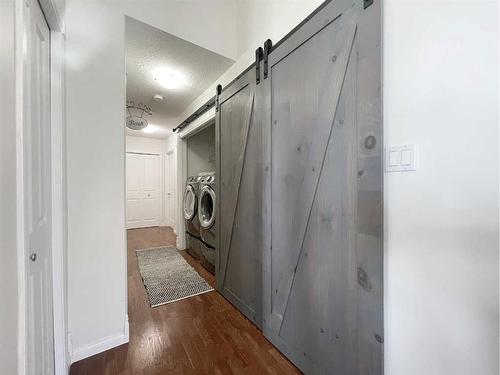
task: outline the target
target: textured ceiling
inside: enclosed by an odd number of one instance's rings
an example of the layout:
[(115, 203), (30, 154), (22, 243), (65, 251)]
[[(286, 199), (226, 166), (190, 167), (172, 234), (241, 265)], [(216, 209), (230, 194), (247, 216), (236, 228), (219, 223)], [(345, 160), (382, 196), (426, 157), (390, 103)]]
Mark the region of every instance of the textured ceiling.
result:
[[(141, 102), (151, 107), (153, 116), (146, 116), (149, 123), (155, 125), (156, 130), (148, 135), (142, 131), (134, 131), (127, 128), (127, 134), (154, 137), (166, 137), (171, 133), (171, 129), (178, 125), (175, 120), (188, 106), (234, 63), (234, 61), (134, 19), (126, 17), (126, 58), (127, 80), (127, 100), (132, 100), (137, 103)], [(167, 89), (155, 80), (157, 70), (163, 68), (174, 70), (184, 77), (183, 82), (178, 89)], [(160, 103), (153, 102), (152, 96), (158, 93), (164, 97), (164, 101)]]

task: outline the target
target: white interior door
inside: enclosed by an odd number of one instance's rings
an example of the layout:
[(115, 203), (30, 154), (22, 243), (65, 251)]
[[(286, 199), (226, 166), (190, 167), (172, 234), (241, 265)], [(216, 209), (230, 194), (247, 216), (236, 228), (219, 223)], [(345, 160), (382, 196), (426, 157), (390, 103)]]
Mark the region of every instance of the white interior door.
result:
[(24, 189), (27, 286), (26, 306), (27, 316), (27, 341), (26, 346), (27, 374), (52, 374), (54, 370), (52, 284), (51, 233), (51, 174), (50, 111), (50, 32), (42, 12), (37, 1), (29, 2), (27, 11), (26, 94), (24, 141)]
[(159, 185), (159, 155), (127, 153), (126, 162), (126, 186), (127, 190), (126, 195), (127, 225), (127, 229), (157, 226), (159, 225), (160, 202)]
[(175, 226), (175, 189), (176, 173), (175, 156), (173, 151), (171, 151), (166, 154), (165, 165), (165, 206), (166, 224), (174, 229)]

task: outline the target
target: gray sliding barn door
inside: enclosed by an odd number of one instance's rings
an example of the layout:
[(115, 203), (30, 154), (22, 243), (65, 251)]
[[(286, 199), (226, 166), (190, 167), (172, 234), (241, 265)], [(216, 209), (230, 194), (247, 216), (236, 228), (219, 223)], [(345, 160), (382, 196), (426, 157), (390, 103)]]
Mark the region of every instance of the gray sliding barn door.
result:
[(362, 1), (331, 1), (273, 49), (269, 57), (269, 77), (263, 81), (264, 105), (263, 130), (265, 170), (264, 174), (263, 281), (263, 329), (265, 336), (306, 373), (346, 375), (383, 374), (383, 277), (382, 206), (382, 142), (380, 72), (380, 0), (365, 9)]
[(261, 323), (262, 300), (261, 289), (262, 282), (261, 271), (261, 262), (262, 242), (261, 238), (262, 224), (261, 204), (262, 198), (262, 154), (261, 127), (257, 125), (256, 118), (258, 101), (255, 89), (255, 70), (250, 70), (220, 93), (216, 125), (218, 200), (219, 204), (218, 225), (219, 231), (216, 263), (216, 288), (247, 317), (260, 327)]

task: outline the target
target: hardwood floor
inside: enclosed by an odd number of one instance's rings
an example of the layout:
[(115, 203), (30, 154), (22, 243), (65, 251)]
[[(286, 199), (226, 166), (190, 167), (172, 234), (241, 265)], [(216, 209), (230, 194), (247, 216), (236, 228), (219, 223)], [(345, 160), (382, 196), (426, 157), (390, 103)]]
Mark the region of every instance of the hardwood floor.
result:
[[(135, 250), (144, 248), (175, 244), (175, 235), (170, 228), (162, 227), (129, 230), (127, 234), (128, 244), (128, 306), (130, 326), (130, 339), (129, 343), (75, 363), (71, 367), (70, 375), (96, 374), (301, 374), (274, 346), (268, 342), (257, 328), (217, 292), (210, 292), (159, 307), (151, 308), (139, 273)], [(182, 251), (184, 257), (213, 287), (216, 279), (187, 253)]]

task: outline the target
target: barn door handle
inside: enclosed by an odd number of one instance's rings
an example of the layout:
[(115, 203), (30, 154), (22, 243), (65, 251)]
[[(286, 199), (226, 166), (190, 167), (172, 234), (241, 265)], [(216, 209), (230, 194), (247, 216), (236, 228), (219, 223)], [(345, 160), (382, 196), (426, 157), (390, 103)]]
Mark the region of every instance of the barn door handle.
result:
[(34, 253), (31, 253), (30, 257), (29, 257), (32, 262), (35, 262), (37, 258), (37, 256), (36, 252), (32, 252)]

